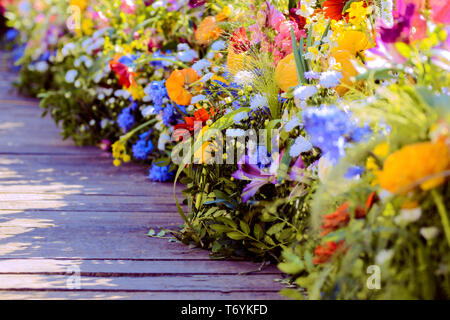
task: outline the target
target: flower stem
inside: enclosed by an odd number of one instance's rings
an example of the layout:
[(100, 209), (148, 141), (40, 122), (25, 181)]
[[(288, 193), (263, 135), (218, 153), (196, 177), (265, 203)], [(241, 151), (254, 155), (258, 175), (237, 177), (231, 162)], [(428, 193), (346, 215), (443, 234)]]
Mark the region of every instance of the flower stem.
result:
[(444, 230), (445, 235), (449, 246), (450, 248), (450, 224), (448, 214), (445, 207), (442, 197), (434, 188), (431, 192), (433, 198), (437, 207), (439, 213), (441, 217), (442, 223)]

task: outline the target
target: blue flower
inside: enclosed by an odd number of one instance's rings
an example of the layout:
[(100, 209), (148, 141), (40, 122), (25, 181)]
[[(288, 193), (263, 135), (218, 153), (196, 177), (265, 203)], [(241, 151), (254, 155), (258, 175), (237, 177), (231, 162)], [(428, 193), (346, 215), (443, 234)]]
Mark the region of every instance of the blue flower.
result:
[[(171, 51), (169, 50), (165, 53), (164, 53), (159, 50), (155, 52), (154, 52), (152, 56), (152, 58), (165, 58), (171, 60), (176, 61), (176, 58), (171, 55)], [(150, 64), (155, 67), (163, 68), (164, 67), (168, 67), (172, 65), (173, 63), (166, 61), (151, 61)]]
[(151, 134), (151, 131), (147, 131), (149, 132), (144, 133), (139, 136), (139, 139), (133, 147), (132, 146), (133, 155), (136, 159), (140, 160), (144, 160), (153, 152), (154, 148), (154, 147), (150, 138), (149, 138)]
[(155, 111), (156, 113), (160, 111), (162, 109), (164, 101), (167, 97), (167, 91), (165, 85), (165, 80), (161, 80), (163, 81), (152, 81), (149, 85), (148, 84), (144, 90), (144, 91), (153, 102), (154, 104)]
[(169, 171), (170, 169), (170, 165), (168, 166), (159, 166), (156, 164), (152, 164), (152, 166), (149, 172), (149, 178), (153, 181), (164, 182), (168, 181), (172, 179), (174, 174), (174, 171)]
[(128, 132), (133, 126), (135, 122), (133, 111), (137, 109), (138, 105), (137, 102), (133, 102), (129, 107), (123, 109), (121, 113), (117, 118), (117, 122), (119, 126), (122, 130), (124, 132)]
[(350, 166), (347, 171), (345, 175), (345, 178), (350, 179), (356, 178), (360, 176), (363, 172), (364, 171), (362, 167), (356, 166)]
[(326, 154), (328, 159), (335, 163), (345, 155), (345, 148), (352, 142), (360, 142), (366, 139), (370, 133), (370, 128), (366, 125), (361, 127), (358, 122), (351, 118), (351, 114), (344, 111), (334, 106), (323, 106), (319, 108), (310, 108), (303, 111), (302, 118), (306, 130), (311, 138), (311, 143), (322, 150), (323, 154)]
[(12, 28), (8, 30), (5, 35), (5, 38), (7, 42), (11, 42), (15, 40), (19, 35), (19, 31), (13, 28)]

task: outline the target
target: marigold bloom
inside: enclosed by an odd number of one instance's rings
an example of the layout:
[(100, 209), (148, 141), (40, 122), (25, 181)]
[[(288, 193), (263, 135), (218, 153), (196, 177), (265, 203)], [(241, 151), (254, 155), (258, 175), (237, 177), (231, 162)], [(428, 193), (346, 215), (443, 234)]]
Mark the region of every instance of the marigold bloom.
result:
[(418, 143), (406, 146), (390, 155), (386, 160), (384, 164), (383, 169), (378, 176), (379, 185), (383, 188), (393, 193), (405, 193), (413, 189), (416, 183), (420, 182), (420, 187), (424, 190), (428, 190), (438, 186), (445, 181), (445, 177), (437, 177), (421, 182), (421, 180), (446, 170), (450, 167), (450, 155), (448, 146), (441, 140), (436, 143), (428, 142)]
[(290, 87), (296, 87), (299, 83), (297, 75), (297, 71), (296, 66), (294, 55), (295, 54), (291, 53), (281, 60), (278, 64), (275, 71), (275, 80), (278, 86), (284, 91), (288, 91)]
[(189, 85), (199, 80), (199, 77), (196, 71), (191, 68), (186, 69), (178, 70), (173, 71), (169, 78), (167, 79), (166, 84), (167, 93), (172, 100), (179, 105), (189, 105), (191, 101), (192, 97), (191, 93), (186, 89)]
[(218, 39), (222, 31), (218, 26), (216, 21), (216, 17), (210, 16), (204, 19), (197, 28), (194, 35), (196, 40), (198, 44), (202, 45), (206, 45), (210, 44), (214, 40)]
[(331, 242), (327, 242), (323, 245), (319, 245), (315, 248), (314, 252), (316, 256), (313, 260), (313, 263), (317, 265), (318, 264), (323, 264), (329, 261), (337, 251), (342, 249), (344, 246), (344, 241), (341, 241), (337, 243), (333, 241), (329, 241)]

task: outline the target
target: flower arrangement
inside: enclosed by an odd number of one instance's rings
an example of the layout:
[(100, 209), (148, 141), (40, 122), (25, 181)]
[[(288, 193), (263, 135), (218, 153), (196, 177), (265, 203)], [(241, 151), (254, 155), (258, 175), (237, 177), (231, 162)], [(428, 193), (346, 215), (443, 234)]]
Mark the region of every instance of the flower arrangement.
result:
[(111, 152), (115, 166), (134, 160), (149, 166), (149, 177), (152, 181), (183, 183), (188, 212), (174, 199), (186, 225), (176, 235), (180, 241), (210, 250), (217, 257), (239, 256), (246, 259), (263, 259), (277, 262), (299, 289), (286, 289), (281, 293), (292, 298), (347, 299), (450, 298), (450, 227), (449, 216), (450, 124), (449, 72), (450, 67), (448, 4), (444, 1), (285, 0), (276, 2), (257, 0), (245, 3), (232, 0), (210, 1), (139, 1), (127, 0), (62, 2), (21, 0), (6, 5), (10, 29), (8, 38), (19, 73), (18, 87), (24, 92), (41, 97), (41, 106), (63, 127), (63, 136), (81, 145), (94, 145)]

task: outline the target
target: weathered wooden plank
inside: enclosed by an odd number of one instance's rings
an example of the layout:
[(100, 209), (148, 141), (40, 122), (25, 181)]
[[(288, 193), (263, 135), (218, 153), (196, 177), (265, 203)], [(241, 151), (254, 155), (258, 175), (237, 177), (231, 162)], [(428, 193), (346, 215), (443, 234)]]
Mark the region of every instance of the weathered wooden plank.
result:
[(79, 268), (81, 276), (98, 276), (107, 277), (128, 275), (133, 276), (191, 275), (197, 274), (224, 275), (237, 275), (246, 273), (259, 274), (280, 274), (276, 266), (270, 265), (264, 268), (260, 272), (258, 264), (243, 261), (235, 262), (227, 262), (216, 260), (208, 260), (204, 261), (200, 260), (193, 261), (189, 260), (174, 260), (170, 261), (150, 260), (92, 260), (70, 259), (40, 259), (32, 258), (30, 259), (0, 259), (0, 274), (28, 274), (32, 273), (37, 274), (54, 274), (65, 275), (73, 271), (73, 267)]
[[(284, 287), (281, 284), (274, 281), (273, 275), (253, 274), (248, 275), (224, 275), (211, 277), (207, 275), (171, 276), (143, 277), (97, 277), (81, 276), (80, 279), (81, 288), (89, 290), (103, 290), (108, 292), (129, 290), (134, 291), (179, 291), (228, 292), (239, 291), (254, 292), (263, 291), (276, 293)], [(19, 289), (23, 290), (30, 289), (53, 290), (58, 289), (67, 290), (70, 276), (58, 275), (0, 275), (0, 290), (11, 289)]]
[(160, 291), (147, 292), (117, 291), (112, 292), (92, 291), (85, 290), (81, 291), (21, 291), (0, 291), (0, 299), (5, 300), (64, 300), (68, 299), (73, 300), (158, 300), (245, 300), (280, 300), (284, 297), (273, 292), (263, 292), (265, 291), (253, 292), (238, 291), (230, 292), (190, 292), (180, 291), (176, 292)]

